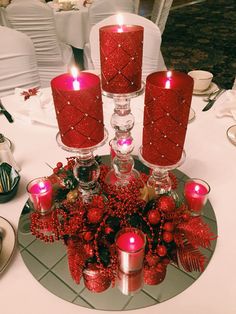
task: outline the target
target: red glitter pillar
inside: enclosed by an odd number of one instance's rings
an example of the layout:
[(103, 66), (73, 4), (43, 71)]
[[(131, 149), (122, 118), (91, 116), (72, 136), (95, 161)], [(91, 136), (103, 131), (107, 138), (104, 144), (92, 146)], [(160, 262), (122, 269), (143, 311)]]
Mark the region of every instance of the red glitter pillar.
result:
[(81, 72), (76, 80), (69, 74), (63, 74), (54, 78), (51, 82), (51, 85), (55, 108), (58, 125), (62, 143), (68, 147), (77, 148), (88, 148), (101, 142), (104, 138), (103, 110), (101, 93), (100, 80), (98, 76), (87, 72)]
[(135, 25), (111, 25), (102, 27), (99, 31), (100, 37), (100, 47), (101, 71), (102, 89), (107, 92), (117, 94), (125, 94), (137, 91), (141, 88), (142, 67), (143, 45), (143, 27)]
[(142, 151), (142, 155), (145, 160), (150, 163), (159, 166), (167, 166), (176, 164), (181, 158), (183, 150), (187, 128), (190, 107), (191, 103), (193, 88), (193, 79), (185, 73), (177, 72), (164, 71), (152, 73), (148, 76), (146, 82), (143, 130)]

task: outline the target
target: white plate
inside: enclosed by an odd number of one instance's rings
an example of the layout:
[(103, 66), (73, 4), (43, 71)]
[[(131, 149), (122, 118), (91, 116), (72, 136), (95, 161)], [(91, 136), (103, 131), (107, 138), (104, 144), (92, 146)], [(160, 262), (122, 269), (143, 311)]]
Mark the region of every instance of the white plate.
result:
[(16, 236), (15, 231), (13, 227), (8, 220), (0, 216), (0, 226), (3, 231), (2, 242), (2, 249), (0, 255), (0, 274), (2, 273), (9, 263), (13, 254), (14, 249), (16, 244)]
[(232, 144), (236, 145), (236, 125), (232, 125), (234, 126), (229, 127), (226, 133), (227, 133), (227, 136), (229, 140)]
[(207, 95), (212, 93), (218, 89), (219, 87), (213, 82), (212, 82), (209, 87), (209, 88), (203, 91), (201, 91), (193, 90), (193, 95)]
[(195, 117), (195, 112), (191, 107), (190, 109), (188, 122), (191, 122)]

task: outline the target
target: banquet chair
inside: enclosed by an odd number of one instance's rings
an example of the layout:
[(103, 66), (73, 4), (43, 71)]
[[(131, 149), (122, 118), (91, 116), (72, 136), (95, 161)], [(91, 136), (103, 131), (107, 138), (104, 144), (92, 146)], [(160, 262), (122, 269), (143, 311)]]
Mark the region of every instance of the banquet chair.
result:
[(165, 26), (168, 18), (169, 12), (173, 2), (173, 0), (155, 0), (153, 6), (151, 17), (151, 21), (153, 21), (159, 28), (162, 34), (164, 32)]
[[(167, 70), (160, 50), (161, 42), (161, 34), (159, 29), (156, 24), (149, 20), (141, 16), (135, 14), (129, 13), (122, 13), (124, 21), (124, 24), (128, 24), (139, 25), (144, 27), (144, 35), (143, 52), (142, 75), (144, 80), (149, 73), (156, 71)], [(99, 29), (105, 25), (109, 25), (116, 24), (116, 15), (113, 15), (100, 22), (93, 27), (90, 34), (91, 56), (93, 67), (93, 69), (100, 72), (100, 58), (99, 35)]]
[[(89, 8), (88, 17), (88, 34), (90, 34), (92, 27), (101, 21), (107, 18), (108, 17), (118, 13), (125, 12), (136, 13), (137, 7), (137, 1), (135, 0), (95, 0)], [(90, 46), (89, 41), (89, 37), (88, 40), (85, 45), (84, 48), (84, 68), (87, 69), (93, 69), (93, 63), (92, 65)]]
[(6, 9), (6, 13), (11, 27), (28, 35), (32, 39), (35, 49), (40, 78), (42, 87), (49, 87), (51, 79), (63, 73), (68, 72), (69, 68), (74, 61), (73, 52), (70, 46), (60, 42), (57, 36), (53, 10), (47, 4), (37, 0), (13, 0), (11, 4)]
[(28, 89), (34, 87), (40, 87), (40, 80), (37, 65), (35, 51), (32, 41), (29, 37), (22, 33), (7, 27), (0, 26), (0, 36), (1, 40), (0, 51), (0, 97), (6, 96), (14, 93), (16, 87)]

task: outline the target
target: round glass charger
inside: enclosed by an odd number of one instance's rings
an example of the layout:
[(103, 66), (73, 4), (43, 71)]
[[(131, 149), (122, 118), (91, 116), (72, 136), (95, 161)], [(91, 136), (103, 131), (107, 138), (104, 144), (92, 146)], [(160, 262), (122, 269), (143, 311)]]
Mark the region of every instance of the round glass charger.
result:
[[(165, 301), (176, 296), (185, 290), (197, 280), (201, 274), (197, 272), (189, 273), (173, 264), (168, 264), (166, 277), (162, 283), (158, 285), (144, 285), (142, 289), (137, 294), (131, 295), (123, 295), (118, 288), (110, 288), (101, 293), (93, 293), (86, 289), (81, 279), (81, 284), (77, 285), (72, 279), (68, 267), (66, 249), (61, 240), (51, 244), (47, 244), (31, 235), (29, 217), (31, 211), (27, 202), (21, 214), (18, 227), (18, 241), (21, 251), (21, 255), (25, 264), (36, 280), (48, 290), (59, 297), (74, 304), (91, 309), (113, 311), (124, 311), (145, 308)], [(211, 204), (208, 200), (204, 208), (203, 220), (208, 223), (212, 231), (217, 235), (217, 224), (215, 214)], [(183, 195), (183, 189), (184, 183), (188, 178), (185, 174), (178, 170), (173, 171), (179, 182), (177, 191), (179, 195)], [(214, 252), (217, 240), (213, 240), (211, 248), (202, 250), (207, 259), (208, 264)], [(142, 172), (147, 172), (148, 168), (144, 165), (135, 157), (135, 168)], [(109, 165), (110, 163), (110, 156), (102, 156), (102, 162)]]

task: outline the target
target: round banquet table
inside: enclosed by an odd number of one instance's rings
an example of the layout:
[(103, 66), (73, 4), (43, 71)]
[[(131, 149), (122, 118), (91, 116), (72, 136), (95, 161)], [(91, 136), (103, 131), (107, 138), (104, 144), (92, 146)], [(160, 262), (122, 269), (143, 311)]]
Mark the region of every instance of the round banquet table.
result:
[(79, 49), (83, 49), (84, 45), (88, 40), (88, 7), (83, 7), (83, 0), (78, 0), (76, 6), (77, 10), (58, 11), (59, 6), (51, 1), (46, 4), (53, 8), (54, 12), (56, 27), (58, 36), (61, 41), (67, 44)]
[[(236, 314), (236, 269), (235, 265), (236, 253), (235, 221), (236, 161), (236, 147), (229, 142), (226, 136), (226, 129), (235, 122), (230, 118), (216, 119), (215, 108), (203, 113), (202, 109), (206, 104), (200, 96), (194, 96), (192, 100), (192, 107), (196, 113), (196, 117), (188, 126), (187, 135), (185, 144), (186, 160), (179, 169), (190, 177), (198, 177), (206, 180), (212, 186), (209, 198), (214, 210), (217, 219), (218, 229), (218, 236), (217, 245), (213, 256), (207, 268), (197, 281), (182, 293), (167, 301), (150, 307), (136, 310), (133, 312), (140, 314), (148, 310), (150, 314), (154, 313), (163, 314), (171, 313), (180, 314), (203, 314), (207, 313), (222, 314)], [(50, 175), (52, 170), (47, 164), (53, 166), (59, 161), (63, 161), (71, 154), (58, 147), (56, 140), (57, 128), (36, 124), (29, 124), (17, 119), (11, 125), (2, 114), (0, 117), (1, 132), (13, 142), (14, 148), (14, 157), (21, 166), (21, 181), (17, 195), (12, 201), (0, 205), (0, 216), (9, 220), (16, 229), (23, 208), (28, 198), (26, 191), (26, 185), (31, 179), (45, 175)], [(84, 314), (99, 313), (108, 313), (107, 311), (91, 310), (68, 302), (56, 296), (43, 287), (32, 275), (24, 263), (18, 247), (11, 261), (1, 276), (1, 311), (5, 314), (33, 314), (51, 313), (62, 314), (66, 313), (75, 314), (79, 312)], [(132, 134), (135, 139), (135, 147), (134, 154), (136, 154), (141, 143), (142, 119), (144, 96), (142, 95), (131, 100), (131, 106), (136, 122)], [(105, 123), (109, 133), (109, 139), (115, 134), (110, 126), (110, 116), (113, 111), (113, 101), (103, 96)], [(18, 105), (17, 97), (13, 95), (2, 99), (3, 105), (14, 115)], [(98, 149), (96, 153), (100, 155), (109, 154), (109, 146), (108, 142), (104, 146)]]

